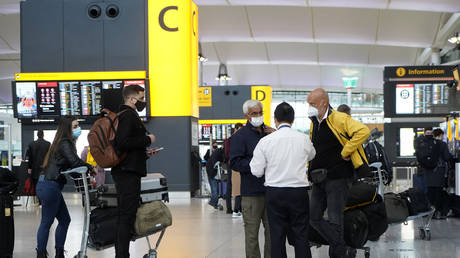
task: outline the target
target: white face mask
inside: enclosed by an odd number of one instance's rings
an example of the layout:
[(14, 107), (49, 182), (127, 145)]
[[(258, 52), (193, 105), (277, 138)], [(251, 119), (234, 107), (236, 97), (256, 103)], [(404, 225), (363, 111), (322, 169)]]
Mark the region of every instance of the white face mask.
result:
[(255, 127), (260, 127), (263, 123), (263, 116), (259, 116), (261, 117), (252, 117), (250, 121), (251, 124)]
[(309, 106), (308, 111), (307, 113), (308, 117), (316, 117), (320, 114), (319, 113), (318, 109), (312, 106)]

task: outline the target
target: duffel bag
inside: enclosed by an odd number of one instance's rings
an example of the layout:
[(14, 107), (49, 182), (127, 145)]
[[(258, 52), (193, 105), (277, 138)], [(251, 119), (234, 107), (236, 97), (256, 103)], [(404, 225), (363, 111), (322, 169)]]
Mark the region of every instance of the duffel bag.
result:
[(375, 201), (369, 205), (360, 208), (365, 214), (367, 218), (369, 226), (368, 231), (368, 240), (377, 241), (382, 234), (386, 231), (388, 227), (387, 216), (385, 207), (385, 203), (383, 201), (381, 196), (377, 194), (377, 197)]
[(351, 210), (344, 212), (344, 239), (347, 245), (353, 248), (362, 248), (367, 241), (368, 237), (368, 222), (365, 213), (358, 209), (354, 209), (356, 210)]
[(407, 200), (399, 195), (400, 194), (390, 193), (386, 193), (384, 196), (384, 200), (387, 218), (387, 221), (389, 224), (394, 223), (400, 223), (405, 221), (409, 215), (409, 210), (407, 202)]
[(399, 194), (407, 200), (408, 204), (409, 212), (409, 216), (417, 215), (418, 213), (425, 212), (429, 210), (430, 210), (430, 205), (426, 195), (425, 194), (421, 189), (417, 188), (411, 188)]
[(91, 211), (90, 220), (89, 235), (88, 237), (89, 245), (97, 249), (100, 249), (107, 246), (113, 245), (115, 241), (115, 237), (117, 228), (117, 224), (118, 208), (97, 208)]
[(376, 187), (366, 183), (362, 182), (357, 182), (353, 184), (348, 193), (347, 201), (345, 207), (345, 211), (359, 207), (368, 205), (374, 202), (376, 198), (377, 194), (377, 189)]
[(143, 236), (147, 235), (152, 234), (169, 226), (172, 225), (172, 216), (170, 211), (168, 207), (161, 201), (152, 201), (154, 202), (145, 203), (140, 206), (137, 211), (135, 225), (135, 233), (139, 236)]

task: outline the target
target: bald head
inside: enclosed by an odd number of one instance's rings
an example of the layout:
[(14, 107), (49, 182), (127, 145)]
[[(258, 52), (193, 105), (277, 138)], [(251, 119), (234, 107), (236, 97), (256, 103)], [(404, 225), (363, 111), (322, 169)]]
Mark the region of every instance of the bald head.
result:
[(323, 101), (329, 105), (329, 99), (328, 94), (325, 90), (321, 88), (316, 88), (318, 89), (313, 90), (309, 95), (307, 99), (307, 102), (310, 103), (310, 99), (318, 102)]
[(326, 112), (329, 105), (329, 98), (327, 93), (324, 89), (320, 88), (317, 88), (310, 93), (307, 98), (307, 101), (310, 107), (316, 108), (318, 111), (318, 117), (322, 118)]

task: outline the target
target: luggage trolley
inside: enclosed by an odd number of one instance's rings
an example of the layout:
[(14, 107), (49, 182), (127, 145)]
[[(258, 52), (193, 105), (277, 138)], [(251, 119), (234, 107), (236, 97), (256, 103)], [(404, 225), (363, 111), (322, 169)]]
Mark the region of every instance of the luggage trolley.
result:
[[(93, 248), (96, 250), (101, 250), (112, 247), (113, 245), (106, 246), (102, 247), (93, 247), (88, 245), (89, 230), (90, 222), (91, 209), (90, 208), (90, 201), (89, 194), (97, 191), (90, 183), (90, 177), (87, 173), (88, 169), (85, 166), (62, 172), (62, 174), (69, 175), (74, 182), (76, 192), (81, 193), (84, 197), (84, 220), (82, 237), (80, 251), (73, 258), (87, 258), (87, 247)], [(164, 235), (166, 228), (162, 228), (161, 230), (154, 232), (150, 232), (153, 234), (160, 232), (159, 238), (158, 238), (154, 248), (152, 248), (148, 235), (144, 236), (135, 236), (133, 240), (139, 239), (145, 237), (147, 241), (149, 249), (148, 253), (143, 256), (143, 258), (157, 258), (157, 250)]]
[[(377, 193), (382, 197), (382, 201), (383, 201), (384, 189), (384, 185), (383, 181), (385, 180), (381, 167), (382, 167), (382, 163), (380, 162), (376, 162), (371, 164), (368, 166), (376, 170), (372, 172), (374, 172), (373, 177), (366, 179), (362, 180), (365, 182), (372, 185), (375, 185), (377, 189)], [(371, 252), (370, 247), (366, 246), (361, 246), (363, 247), (356, 248), (354, 249), (364, 251), (364, 256), (365, 258), (369, 258)], [(322, 246), (321, 244), (310, 242), (310, 247), (316, 247), (318, 248)], [(351, 256), (356, 257), (356, 252)]]

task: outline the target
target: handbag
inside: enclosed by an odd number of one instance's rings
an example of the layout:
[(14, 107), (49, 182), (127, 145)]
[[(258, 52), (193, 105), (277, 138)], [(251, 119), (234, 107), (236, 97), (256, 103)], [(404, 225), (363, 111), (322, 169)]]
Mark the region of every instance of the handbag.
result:
[(35, 185), (34, 185), (31, 177), (29, 176), (26, 180), (24, 184), (24, 191), (26, 195), (30, 196), (34, 196), (36, 194), (35, 189)]
[(327, 177), (327, 173), (328, 173), (327, 169), (323, 169), (323, 168), (321, 169), (315, 169), (309, 172), (310, 174), (311, 181), (315, 184), (319, 184), (323, 182)]

